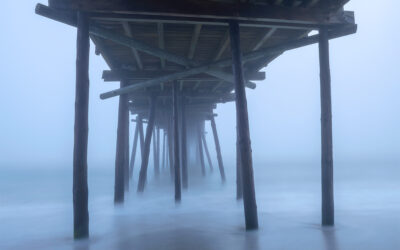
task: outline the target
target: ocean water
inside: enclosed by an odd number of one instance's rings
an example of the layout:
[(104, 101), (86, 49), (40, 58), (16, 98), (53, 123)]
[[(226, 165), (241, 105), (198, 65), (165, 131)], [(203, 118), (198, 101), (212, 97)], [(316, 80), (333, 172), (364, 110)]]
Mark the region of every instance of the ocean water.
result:
[(89, 166), (89, 193), (90, 239), (76, 242), (72, 238), (72, 170), (65, 167), (45, 168), (0, 168), (0, 249), (183, 249), (191, 250), (200, 249), (247, 249), (400, 249), (400, 187), (398, 166), (394, 164), (335, 164), (335, 198), (336, 226), (324, 228), (320, 226), (320, 172), (319, 165), (315, 163), (306, 164), (258, 163), (254, 167), (260, 230), (247, 232), (244, 228), (243, 203), (235, 199), (235, 187), (234, 164), (227, 164), (227, 183), (222, 185), (216, 168), (212, 173), (208, 170), (206, 178), (199, 177), (199, 171), (192, 171), (189, 182), (189, 190), (183, 192), (181, 204), (174, 204), (173, 186), (168, 175), (170, 171), (163, 171), (163, 176), (158, 180), (154, 179), (152, 168), (149, 168), (149, 179), (144, 194), (136, 194), (137, 175), (135, 175), (123, 206), (114, 206), (113, 199), (114, 171), (112, 167), (97, 169)]

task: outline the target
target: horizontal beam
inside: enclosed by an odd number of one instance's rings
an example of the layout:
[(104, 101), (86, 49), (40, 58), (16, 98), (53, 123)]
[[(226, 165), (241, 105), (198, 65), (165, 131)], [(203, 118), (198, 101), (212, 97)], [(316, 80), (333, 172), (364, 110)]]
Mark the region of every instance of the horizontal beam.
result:
[[(89, 30), (90, 33), (99, 37), (110, 40), (114, 42), (127, 47), (136, 49), (149, 54), (187, 67), (199, 66), (200, 64), (196, 62), (185, 57), (175, 55), (164, 50), (159, 48), (153, 47), (129, 37), (94, 25), (90, 25)], [(63, 11), (55, 10), (51, 8), (41, 4), (37, 4), (35, 11), (38, 14), (43, 16), (66, 24), (71, 25), (76, 27), (76, 15), (72, 12)], [(210, 68), (203, 72), (211, 75), (226, 81), (233, 83), (234, 79), (232, 74), (223, 72), (221, 69), (215, 68)], [(255, 84), (251, 82), (247, 82), (247, 86), (255, 86)]]
[[(123, 94), (127, 94), (136, 90), (156, 85), (162, 82), (168, 82), (174, 80), (181, 79), (188, 76), (198, 74), (217, 67), (226, 67), (231, 65), (231, 59), (225, 59), (206, 65), (196, 67), (192, 68), (176, 73), (145, 81), (132, 85), (111, 91), (101, 94), (100, 97), (101, 99), (105, 99)], [(285, 52), (285, 51), (294, 49), (313, 44), (318, 43), (319, 39), (319, 34), (311, 36), (288, 42), (275, 46), (270, 47), (256, 51), (251, 52), (244, 54), (242, 59), (243, 63), (254, 60), (260, 59), (268, 56)], [(329, 39), (331, 39), (355, 33), (357, 28), (357, 25), (350, 25), (340, 29), (329, 31)]]
[[(67, 1), (55, 1), (62, 4), (54, 4), (54, 7), (71, 9), (76, 10), (80, 9), (88, 12), (126, 14), (136, 15), (163, 16), (177, 18), (201, 18), (223, 20), (254, 21), (254, 22), (271, 21), (286, 24), (307, 24), (318, 25), (328, 23), (340, 23), (341, 20), (335, 16), (321, 8), (304, 8), (298, 7), (294, 8), (290, 8), (278, 6), (264, 5), (258, 5), (246, 3), (236, 2), (234, 4), (214, 1), (194, 1), (172, 0), (167, 1), (163, 0), (137, 0), (139, 1), (123, 0), (114, 1), (111, 3), (108, 1), (71, 0)], [(341, 4), (334, 7), (336, 8), (329, 8), (333, 11), (342, 8)]]
[[(144, 70), (139, 71), (117, 70), (104, 70), (102, 76), (105, 81), (111, 81), (132, 80), (146, 80), (167, 75), (174, 73), (173, 71), (157, 70), (158, 71)], [(187, 77), (181, 80), (198, 81), (208, 81), (217, 80), (219, 79), (205, 74), (197, 74), (199, 75), (194, 75)], [(257, 72), (253, 73), (244, 74), (247, 80), (256, 81), (260, 81), (265, 80), (265, 72)]]

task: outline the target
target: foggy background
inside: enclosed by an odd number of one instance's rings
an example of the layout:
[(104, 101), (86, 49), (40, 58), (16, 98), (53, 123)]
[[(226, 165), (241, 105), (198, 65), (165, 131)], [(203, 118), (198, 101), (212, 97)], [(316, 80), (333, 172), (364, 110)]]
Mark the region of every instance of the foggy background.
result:
[[(1, 66), (0, 131), (0, 166), (15, 168), (72, 168), (75, 84), (76, 29), (34, 14), (34, 7), (37, 2), (48, 2), (34, 0), (14, 1), (3, 1), (4, 11), (0, 17), (0, 29), (2, 33), (0, 41)], [(357, 34), (331, 41), (331, 61), (333, 116), (334, 162), (379, 163), (399, 163), (400, 119), (398, 112), (400, 101), (398, 97), (400, 91), (399, 80), (400, 33), (396, 32), (400, 19), (397, 12), (400, 2), (393, 0), (381, 1), (373, 7), (364, 1), (352, 0), (345, 9), (355, 11), (356, 21), (359, 25)], [(269, 162), (320, 162), (320, 117), (318, 47), (314, 45), (285, 53), (266, 68), (266, 81), (258, 82), (256, 90), (247, 89), (248, 104), (254, 164)], [(94, 47), (91, 43), (90, 64), (90, 88), (88, 164), (89, 168), (114, 168), (118, 98), (101, 101), (98, 94), (119, 87), (118, 82), (104, 83), (101, 78), (101, 72), (108, 67), (101, 57), (94, 54)], [(235, 160), (235, 103), (218, 104), (216, 121), (227, 171), (231, 171)], [(211, 153), (215, 155), (213, 141), (208, 137)], [(208, 123), (205, 130), (211, 131)]]

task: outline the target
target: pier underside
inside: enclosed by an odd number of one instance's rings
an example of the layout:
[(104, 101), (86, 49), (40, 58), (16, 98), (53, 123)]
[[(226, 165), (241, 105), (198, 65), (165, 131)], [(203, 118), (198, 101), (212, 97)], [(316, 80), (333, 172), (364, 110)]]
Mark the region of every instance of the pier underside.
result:
[[(156, 177), (160, 174), (160, 168), (168, 166), (170, 175), (175, 184), (175, 200), (184, 202), (180, 189), (190, 187), (187, 171), (191, 167), (188, 151), (195, 151), (196, 161), (201, 166), (203, 175), (206, 171), (204, 154), (206, 154), (209, 167), (213, 168), (204, 135), (206, 122), (211, 124), (221, 181), (225, 182), (225, 172), (214, 112), (218, 104), (236, 101), (238, 149), (237, 180), (237, 197), (243, 199), (247, 229), (258, 229), (258, 222), (246, 96), (246, 90), (252, 91), (267, 77), (261, 70), (286, 51), (318, 43), (320, 55), (321, 85), (322, 205), (322, 225), (334, 225), (332, 138), (332, 130), (329, 55), (329, 40), (357, 32), (353, 12), (342, 10), (346, 0), (272, 0), (246, 1), (212, 0), (206, 1), (184, 0), (164, 1), (160, 0), (140, 1), (128, 1), (52, 0), (47, 7), (38, 3), (36, 10), (38, 14), (78, 28), (78, 51), (77, 76), (77, 97), (83, 104), (75, 108), (79, 115), (77, 127), (87, 125), (87, 96), (81, 93), (87, 71), (87, 61), (80, 61), (88, 52), (88, 47), (82, 46), (90, 38), (94, 43), (97, 55), (101, 55), (109, 66), (102, 75), (105, 82), (121, 82), (114, 90), (99, 95), (103, 99), (119, 97), (117, 148), (115, 170), (115, 203), (122, 203), (134, 167), (140, 166), (137, 191), (145, 192), (151, 145), (153, 141), (154, 169)], [(79, 191), (86, 182), (86, 166), (87, 135), (78, 130), (75, 134), (76, 149), (74, 154), (74, 183)], [(87, 237), (87, 223), (87, 198), (77, 191), (78, 202), (74, 208), (76, 221), (75, 238)], [(129, 157), (129, 114), (134, 116), (135, 134), (132, 152)], [(135, 165), (135, 157), (140, 148), (142, 163)], [(86, 138), (86, 144), (82, 145), (82, 136)], [(314, 35), (310, 35), (310, 31), (319, 31)], [(145, 131), (142, 123), (147, 124)]]

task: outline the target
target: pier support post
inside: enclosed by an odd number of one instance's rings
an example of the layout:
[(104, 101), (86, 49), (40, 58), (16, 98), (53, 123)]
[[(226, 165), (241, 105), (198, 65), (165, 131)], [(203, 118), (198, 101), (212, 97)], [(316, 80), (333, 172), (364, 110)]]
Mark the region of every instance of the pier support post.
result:
[(333, 160), (332, 137), (332, 121), (331, 98), (331, 83), (329, 59), (329, 46), (328, 33), (325, 28), (321, 28), (319, 32), (319, 49), (320, 71), (320, 86), (321, 108), (321, 176), (322, 198), (322, 225), (334, 225), (334, 203), (333, 180)]
[[(207, 159), (211, 172), (213, 172), (213, 167), (211, 159), (208, 148), (207, 142), (205, 136), (204, 126), (203, 126), (202, 125), (201, 137), (204, 147), (204, 148), (206, 155)], [(204, 125), (204, 122), (203, 124)]]
[(76, 71), (76, 84), (75, 107), (74, 143), (73, 160), (73, 202), (74, 224), (74, 239), (88, 238), (89, 234), (88, 196), (87, 173), (87, 156), (88, 134), (88, 113), (89, 91), (89, 76), (88, 72), (89, 68), (89, 50), (90, 46), (89, 39), (89, 21), (85, 13), (78, 12), (77, 19), (77, 48)]
[(168, 125), (168, 132), (167, 136), (168, 142), (168, 154), (169, 162), (168, 160), (169, 165), (170, 173), (171, 178), (174, 178), (174, 157), (173, 138), (173, 130), (170, 117), (167, 119)]
[[(236, 151), (236, 196), (237, 200), (239, 200), (243, 198), (243, 191), (242, 174), (241, 166), (240, 151), (239, 141), (238, 138), (239, 138), (238, 134), (238, 130), (236, 128), (237, 132), (237, 136)], [(238, 121), (237, 122), (238, 124)]]
[(165, 129), (163, 129), (163, 137), (162, 152), (162, 169), (164, 169), (166, 164), (166, 136)]
[(143, 123), (143, 119), (142, 115), (138, 114), (140, 115), (137, 115), (137, 124), (139, 132), (139, 139), (141, 152), (140, 156), (141, 154), (141, 158), (142, 160), (142, 156), (144, 151), (144, 136)]
[(158, 163), (157, 152), (157, 143), (158, 145), (157, 136), (157, 128), (154, 127), (153, 130), (153, 151), (154, 169), (154, 174), (157, 179), (159, 176), (160, 171)]
[(200, 121), (198, 121), (197, 124), (196, 128), (197, 132), (197, 139), (196, 137), (198, 144), (198, 148), (200, 161), (202, 173), (203, 176), (207, 175), (206, 174), (204, 159), (204, 155), (203, 151), (202, 140), (201, 135), (202, 133)]
[[(115, 176), (114, 199), (114, 203), (122, 203), (124, 200), (124, 191), (127, 187), (126, 179), (129, 179), (129, 172), (125, 170), (128, 167), (127, 162), (126, 148), (127, 144), (127, 137), (129, 133), (129, 116), (127, 95), (121, 95), (119, 98), (118, 119), (117, 132), (116, 153), (115, 166)], [(121, 87), (124, 86), (124, 81), (121, 81)]]
[(150, 102), (150, 106), (148, 124), (147, 123), (146, 134), (144, 144), (144, 150), (142, 156), (142, 162), (140, 171), (139, 176), (139, 178), (137, 190), (139, 192), (143, 192), (144, 190), (145, 184), (147, 180), (147, 173), (148, 165), (150, 150), (150, 146), (153, 129), (154, 125), (155, 115), (156, 97), (152, 96)]
[(187, 138), (186, 119), (185, 102), (185, 98), (182, 94), (181, 99), (180, 115), (181, 117), (181, 146), (182, 150), (181, 154), (182, 160), (182, 185), (183, 189), (187, 189), (188, 187), (188, 178), (187, 157)]
[(245, 84), (242, 66), (242, 61), (240, 47), (240, 35), (239, 26), (237, 21), (230, 21), (229, 26), (232, 57), (235, 82), (236, 106), (237, 120), (241, 163), (243, 187), (243, 193), (246, 228), (247, 230), (256, 229), (258, 228), (258, 221), (257, 208), (255, 194), (252, 160), (251, 143), (250, 139), (248, 115), (245, 88)]
[(136, 123), (134, 135), (132, 150), (131, 154), (130, 167), (130, 178), (132, 178), (133, 174), (135, 158), (136, 158), (136, 152), (138, 141), (138, 137), (139, 131), (137, 123)]
[(220, 146), (219, 139), (216, 127), (214, 116), (211, 116), (210, 122), (211, 120), (211, 125), (213, 133), (214, 140), (216, 149), (218, 164), (222, 182), (225, 182), (225, 173), (222, 158)]
[(178, 82), (174, 82), (173, 85), (173, 118), (174, 140), (174, 171), (175, 175), (174, 179), (175, 185), (175, 200), (176, 202), (180, 202), (181, 198), (181, 185), (180, 170), (181, 172), (180, 165), (180, 160), (179, 139), (179, 125), (178, 104)]

